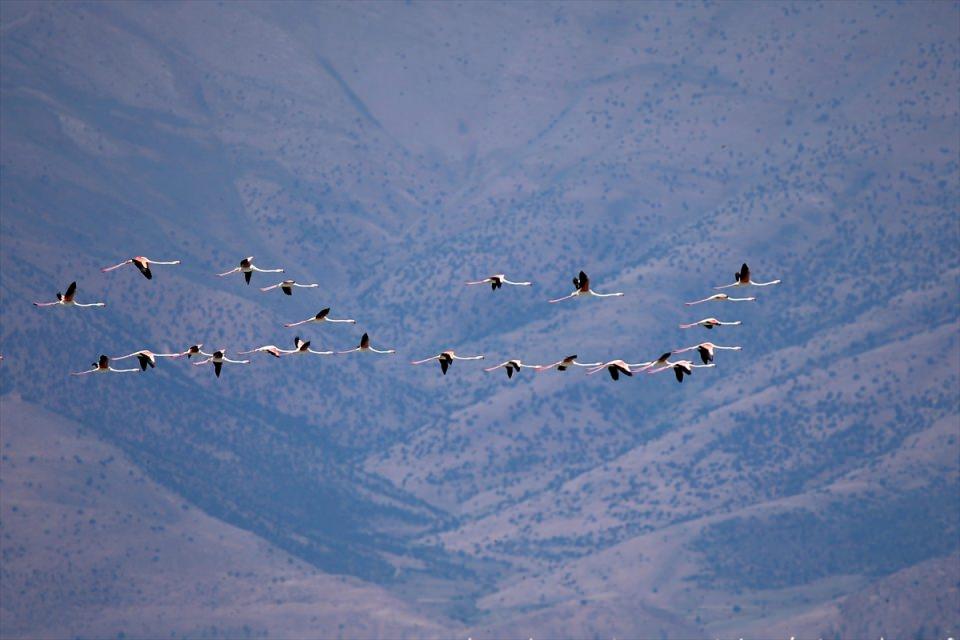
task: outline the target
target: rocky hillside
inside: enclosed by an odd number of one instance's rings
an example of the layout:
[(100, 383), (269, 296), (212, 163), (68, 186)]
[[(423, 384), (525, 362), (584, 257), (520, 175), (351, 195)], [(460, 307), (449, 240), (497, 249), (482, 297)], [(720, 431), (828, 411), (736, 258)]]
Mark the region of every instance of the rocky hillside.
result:
[[(353, 611), (345, 636), (429, 635), (431, 628), (494, 636), (734, 636), (777, 629), (783, 635), (957, 632), (958, 594), (914, 577), (931, 565), (956, 584), (960, 511), (960, 302), (958, 5), (948, 3), (787, 5), (427, 4), (3, 4), (0, 8), (0, 243), (0, 373), (5, 439), (60, 427), (65, 462), (87, 446), (105, 447), (157, 496), (203, 514), (203, 524), (142, 518), (165, 556), (181, 558), (187, 529), (231, 530), (252, 546), (235, 548), (254, 575), (293, 579), (261, 558), (264, 548), (289, 560), (311, 603), (329, 591), (349, 603), (341, 577), (384, 607)], [(14, 591), (4, 591), (4, 634), (24, 636), (88, 629), (68, 620), (51, 627), (30, 570), (82, 576), (51, 600), (58, 608), (109, 621), (92, 632), (133, 634), (223, 628), (223, 603), (297, 600), (246, 578), (226, 580), (210, 595), (211, 609), (168, 628), (141, 600), (93, 599), (95, 561), (82, 552), (95, 542), (73, 514), (55, 530), (75, 564), (30, 562), (44, 547), (43, 523), (94, 491), (70, 464), (29, 465), (4, 464), (3, 486), (59, 486), (55, 495), (3, 492), (1, 520)], [(458, 362), (448, 374), (407, 363), (447, 348), (542, 364), (576, 352), (583, 360), (642, 360), (705, 340), (743, 346), (678, 386), (670, 374), (613, 381), (581, 371), (485, 375), (480, 363)], [(236, 352), (268, 343), (288, 348), (297, 334), (323, 349), (350, 349), (364, 331), (399, 354), (274, 359), (262, 354), (214, 379), (211, 370), (168, 359), (143, 375), (70, 378), (100, 354), (179, 350), (195, 342)], [(759, 280), (782, 278), (781, 286), (750, 290), (757, 302), (684, 305), (727, 283), (744, 260)], [(248, 254), (320, 289), (260, 293), (275, 274), (215, 278)], [(111, 556), (111, 571), (150, 595), (178, 574), (147, 577), (138, 559)], [(184, 261), (145, 280), (131, 267), (102, 275), (98, 269), (135, 254)], [(597, 291), (626, 291), (624, 298), (545, 303), (568, 292), (578, 270), (587, 270)], [(76, 279), (81, 301), (107, 300), (107, 309), (34, 309)], [(119, 505), (111, 524), (110, 553), (145, 536)], [(277, 635), (310, 634), (308, 621), (265, 611), (259, 629)], [(462, 282), (500, 271), (536, 285), (492, 291)], [(282, 328), (326, 308), (359, 324)], [(899, 593), (899, 615), (865, 627), (876, 598)], [(707, 331), (677, 327), (710, 315), (744, 324)], [(130, 502), (118, 481), (103, 490), (100, 509)], [(922, 622), (911, 604), (939, 596)], [(383, 610), (410, 622), (383, 626)], [(192, 578), (207, 584), (221, 564)]]

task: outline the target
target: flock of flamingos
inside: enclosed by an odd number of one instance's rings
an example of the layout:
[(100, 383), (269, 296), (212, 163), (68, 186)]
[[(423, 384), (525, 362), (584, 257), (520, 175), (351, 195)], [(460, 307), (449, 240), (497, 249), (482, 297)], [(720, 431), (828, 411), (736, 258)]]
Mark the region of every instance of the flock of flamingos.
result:
[[(548, 365), (528, 365), (517, 359), (508, 360), (484, 370), (488, 372), (503, 368), (510, 379), (524, 367), (544, 372), (553, 369), (564, 371), (573, 366), (587, 368), (590, 375), (606, 370), (614, 381), (618, 380), (621, 374), (628, 376), (641, 372), (654, 373), (673, 370), (679, 383), (697, 368), (715, 367), (714, 358), (716, 350), (742, 350), (741, 346), (722, 346), (707, 341), (685, 348), (666, 352), (656, 359), (648, 362), (630, 363), (619, 359), (606, 362), (581, 363), (574, 354)], [(114, 358), (102, 354), (89, 370), (70, 374), (141, 372), (156, 367), (156, 358), (206, 357), (193, 364), (197, 366), (211, 364), (219, 378), (223, 364), (249, 364), (251, 360), (236, 360), (226, 357), (223, 347), (208, 354), (202, 350), (202, 344), (196, 344), (179, 353), (156, 353), (145, 349)], [(295, 336), (293, 349), (282, 349), (274, 345), (261, 346), (238, 354), (266, 353), (277, 358), (302, 354), (328, 355), (367, 352), (379, 354), (395, 354), (394, 349), (377, 349), (371, 346), (368, 334), (364, 333), (357, 347), (344, 351), (318, 351), (310, 348), (310, 342)], [(592, 289), (588, 275), (581, 270), (573, 280), (574, 290), (565, 296), (548, 301), (553, 304), (577, 297), (621, 297), (624, 293), (598, 293)], [(104, 302), (82, 303), (75, 301), (77, 282), (72, 282), (64, 293), (58, 292), (56, 301), (32, 303), (38, 307), (68, 306), (84, 308), (105, 306)], [(141, 255), (100, 270), (107, 273), (132, 263), (148, 280), (154, 277), (150, 265), (179, 265), (180, 261), (155, 261)], [(438, 354), (412, 363), (418, 365), (437, 360), (444, 375), (455, 360), (483, 360), (483, 355), (461, 356), (449, 349)], [(252, 255), (240, 261), (239, 266), (217, 275), (223, 277), (242, 272), (246, 283), (250, 284), (253, 273), (283, 273), (284, 269), (262, 269), (254, 265)], [(731, 284), (715, 287), (719, 290), (735, 287), (761, 287), (779, 284), (780, 280), (753, 282), (748, 264), (743, 264)], [(466, 285), (490, 285), (493, 292), (505, 285), (530, 287), (533, 282), (516, 282), (508, 280), (502, 273), (467, 283)], [(283, 325), (293, 327), (311, 323), (357, 323), (352, 319), (335, 319), (329, 317), (330, 308), (324, 308), (313, 317)], [(319, 284), (301, 284), (289, 278), (260, 289), (264, 292), (279, 289), (289, 297), (295, 288), (317, 288)], [(754, 302), (756, 297), (732, 297), (725, 293), (716, 293), (700, 300), (684, 303), (689, 306), (710, 302)], [(707, 329), (722, 326), (737, 326), (741, 321), (723, 322), (711, 316), (696, 322), (678, 325), (683, 329), (701, 326)], [(695, 364), (690, 360), (670, 360), (670, 356), (696, 350), (703, 364)], [(140, 368), (114, 369), (111, 362), (137, 357)]]

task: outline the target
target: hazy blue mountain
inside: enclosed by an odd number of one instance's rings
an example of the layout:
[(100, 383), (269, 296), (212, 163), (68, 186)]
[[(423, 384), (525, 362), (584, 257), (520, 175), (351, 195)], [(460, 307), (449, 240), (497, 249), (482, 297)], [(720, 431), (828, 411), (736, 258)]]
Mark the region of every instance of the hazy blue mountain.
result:
[[(410, 637), (450, 632), (495, 637), (692, 637), (893, 633), (932, 638), (960, 632), (960, 581), (960, 8), (957, 3), (575, 3), (5, 3), (0, 4), (0, 381), (3, 406), (0, 524), (2, 636), (228, 635)], [(211, 369), (171, 359), (140, 375), (69, 378), (102, 354), (180, 350), (196, 342), (237, 352), (267, 343), (289, 348), (297, 334), (323, 350), (353, 348), (363, 332), (399, 354), (274, 359), (261, 353), (215, 378)], [(481, 371), (510, 357), (543, 364), (576, 352), (584, 360), (645, 360), (707, 339), (745, 347), (678, 385), (670, 374), (611, 381), (605, 374)], [(749, 289), (757, 303), (684, 305), (729, 282), (744, 260), (758, 280), (782, 278), (781, 286)], [(249, 255), (319, 289), (261, 293), (279, 274), (215, 277)], [(98, 269), (134, 255), (184, 261), (145, 280), (132, 266), (103, 275)], [(581, 268), (599, 291), (626, 291), (624, 298), (545, 303), (568, 292)], [(106, 300), (106, 309), (35, 309), (76, 279), (81, 301)], [(485, 363), (459, 362), (443, 377), (436, 365), (408, 365), (446, 348), (487, 355)], [(495, 291), (462, 283), (501, 271), (535, 286)], [(327, 307), (359, 324), (282, 327)], [(710, 316), (744, 321), (740, 327), (680, 330), (678, 324)], [(187, 583), (202, 604), (174, 622), (186, 600), (161, 595)], [(96, 504), (106, 537), (79, 512)], [(114, 475), (120, 470), (139, 483), (135, 494)], [(155, 505), (180, 503), (190, 521)]]

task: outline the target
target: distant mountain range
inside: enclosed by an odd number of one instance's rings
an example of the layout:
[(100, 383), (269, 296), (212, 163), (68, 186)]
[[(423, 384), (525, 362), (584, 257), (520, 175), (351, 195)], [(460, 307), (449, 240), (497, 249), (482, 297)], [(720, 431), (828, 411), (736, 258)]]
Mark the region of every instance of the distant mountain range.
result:
[[(0, 636), (313, 637), (943, 637), (960, 632), (960, 134), (960, 4), (424, 4), (7, 3), (0, 4), (0, 393), (3, 423), (0, 474)], [(399, 354), (274, 359), (262, 354), (222, 375), (173, 359), (138, 375), (70, 378), (101, 354), (179, 350), (197, 342), (235, 352), (270, 343), (289, 348), (296, 334), (327, 350), (353, 348), (364, 331)], [(510, 358), (545, 364), (576, 352), (584, 361), (643, 360), (705, 340), (743, 346), (679, 385), (669, 374), (612, 380), (575, 371), (485, 373), (480, 369)], [(727, 283), (745, 260), (759, 280), (783, 278), (780, 286), (750, 290), (757, 302), (684, 305)], [(275, 274), (215, 278), (248, 254), (320, 289), (260, 293)], [(448, 348), (487, 355), (486, 363), (457, 362), (448, 374), (408, 363)], [(600, 291), (626, 291), (624, 298), (545, 303), (568, 292), (580, 268)], [(107, 309), (34, 309), (76, 279), (81, 300), (107, 300)], [(98, 270), (135, 254), (184, 261), (145, 280), (135, 269)], [(282, 327), (327, 307), (359, 324)], [(492, 291), (463, 282), (501, 272), (535, 286)], [(680, 330), (677, 325), (709, 316), (744, 321), (740, 327)]]

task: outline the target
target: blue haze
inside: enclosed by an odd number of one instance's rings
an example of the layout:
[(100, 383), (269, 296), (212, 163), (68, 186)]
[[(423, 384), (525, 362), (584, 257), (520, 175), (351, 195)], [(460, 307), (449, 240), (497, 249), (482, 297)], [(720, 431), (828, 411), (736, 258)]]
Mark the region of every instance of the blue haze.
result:
[[(753, 630), (857, 593), (922, 562), (943, 561), (955, 586), (960, 525), (960, 216), (960, 4), (954, 3), (125, 3), (7, 3), (0, 5), (0, 337), (2, 398), (50, 410), (121, 451), (152, 480), (216, 519), (253, 533), (314, 569), (382, 587), (447, 629), (550, 635), (616, 633), (633, 608), (592, 600), (600, 592), (643, 604), (669, 638)], [(523, 371), (513, 380), (460, 361), (448, 373), (407, 364), (447, 348), (486, 355), (485, 367), (513, 357), (540, 364), (577, 352), (584, 360), (644, 360), (706, 339), (745, 346), (678, 386), (670, 375), (621, 380)], [(195, 342), (236, 351), (305, 337), (322, 349), (350, 349), (364, 332), (399, 355), (274, 360), (257, 353), (250, 368), (226, 367), (219, 381), (206, 369), (171, 360), (137, 376), (69, 378), (102, 353), (180, 350)], [(682, 306), (726, 283), (745, 260), (758, 280), (783, 278), (783, 285), (756, 290), (757, 303)], [(275, 274), (215, 278), (246, 255), (320, 289), (262, 293)], [(33, 592), (4, 592), (4, 624), (23, 637), (40, 624)], [(548, 305), (583, 268), (599, 291), (626, 291), (625, 298)], [(136, 254), (184, 261), (145, 280), (132, 267), (101, 275), (99, 268)], [(104, 310), (33, 309), (77, 279), (80, 301), (107, 300)], [(359, 324), (282, 328), (327, 306)], [(462, 282), (500, 272), (536, 285), (491, 292)], [(960, 606), (953, 595), (924, 632), (957, 630)], [(709, 316), (745, 321), (736, 329), (681, 331), (676, 325)], [(531, 615), (560, 611), (594, 620), (554, 629)], [(803, 632), (828, 633), (853, 622), (818, 612)], [(617, 572), (621, 552), (640, 564), (630, 577)], [(657, 551), (656, 532), (683, 542)], [(917, 630), (898, 612), (888, 624)], [(3, 528), (15, 503), (3, 501)]]

